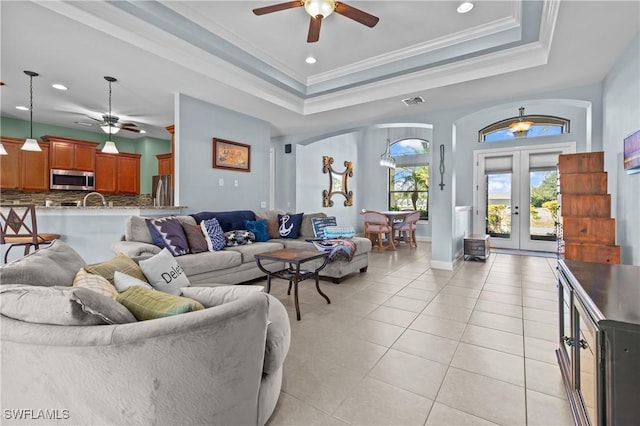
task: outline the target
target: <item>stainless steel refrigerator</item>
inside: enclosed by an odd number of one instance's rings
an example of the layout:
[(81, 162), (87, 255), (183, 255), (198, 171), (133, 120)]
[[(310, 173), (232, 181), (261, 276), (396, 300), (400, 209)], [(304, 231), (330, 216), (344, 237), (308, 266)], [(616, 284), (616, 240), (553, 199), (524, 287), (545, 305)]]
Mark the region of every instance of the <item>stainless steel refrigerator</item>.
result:
[(154, 175), (152, 178), (152, 190), (153, 206), (173, 206), (174, 203), (173, 198), (172, 184), (171, 175)]

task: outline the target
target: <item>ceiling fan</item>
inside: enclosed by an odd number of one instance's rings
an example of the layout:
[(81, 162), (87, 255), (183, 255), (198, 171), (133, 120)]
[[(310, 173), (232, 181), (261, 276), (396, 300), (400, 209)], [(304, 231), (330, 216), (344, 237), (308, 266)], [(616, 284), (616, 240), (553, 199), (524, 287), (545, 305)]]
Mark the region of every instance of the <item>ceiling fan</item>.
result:
[(100, 119), (89, 116), (87, 117), (98, 122), (100, 127), (105, 133), (112, 134), (116, 134), (120, 130), (124, 130), (139, 133), (147, 133), (143, 130), (139, 129), (135, 123), (129, 122), (119, 122), (119, 117), (111, 114), (111, 84), (117, 81), (116, 77), (104, 76), (104, 79), (109, 83), (109, 112), (102, 115), (102, 119)]
[(306, 11), (310, 16), (310, 22), (307, 40), (308, 44), (319, 40), (320, 29), (322, 21), (333, 12), (335, 12), (371, 28), (378, 24), (379, 18), (344, 3), (332, 0), (297, 0), (254, 9), (253, 13), (258, 16), (283, 10), (300, 7), (304, 7)]

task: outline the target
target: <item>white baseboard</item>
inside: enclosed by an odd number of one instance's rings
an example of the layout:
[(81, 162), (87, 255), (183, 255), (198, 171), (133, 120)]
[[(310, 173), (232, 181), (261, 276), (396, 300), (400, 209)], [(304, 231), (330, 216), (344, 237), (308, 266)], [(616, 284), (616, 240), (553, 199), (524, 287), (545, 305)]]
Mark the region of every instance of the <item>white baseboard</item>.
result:
[(431, 268), (434, 269), (438, 269), (452, 271), (454, 270), (454, 262), (436, 261), (432, 260), (431, 263)]

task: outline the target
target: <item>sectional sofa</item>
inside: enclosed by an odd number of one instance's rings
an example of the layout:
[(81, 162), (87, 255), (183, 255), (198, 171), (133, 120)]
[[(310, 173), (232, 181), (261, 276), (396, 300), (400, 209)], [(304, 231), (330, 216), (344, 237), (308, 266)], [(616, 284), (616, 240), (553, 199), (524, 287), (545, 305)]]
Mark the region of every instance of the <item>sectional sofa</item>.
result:
[[(307, 241), (314, 238), (314, 234), (311, 219), (315, 217), (327, 217), (324, 213), (303, 214), (299, 237), (295, 239), (287, 238), (273, 238), (267, 241), (234, 247), (227, 247), (219, 251), (211, 251), (200, 253), (182, 255), (175, 258), (177, 262), (184, 271), (192, 284), (211, 282), (223, 284), (236, 284), (263, 277), (264, 273), (256, 265), (254, 254), (285, 248), (316, 250), (313, 244)], [(161, 248), (153, 244), (153, 240), (146, 224), (146, 218), (138, 216), (131, 216), (126, 221), (124, 234), (121, 240), (113, 243), (111, 249), (116, 253), (122, 253), (136, 260), (142, 260), (160, 252)], [(216, 217), (225, 232), (236, 229), (243, 229), (243, 220), (263, 219), (271, 220), (286, 212), (271, 210), (240, 210), (221, 212), (200, 212), (192, 215), (176, 216), (182, 223), (195, 225), (206, 219)], [(331, 262), (320, 272), (320, 276), (338, 283), (350, 274), (367, 271), (368, 259), (372, 246), (369, 239), (355, 236), (352, 240), (356, 245), (356, 251), (351, 261), (337, 259)], [(262, 265), (272, 270), (283, 269), (284, 265), (279, 262), (263, 261)], [(312, 261), (305, 264), (305, 268), (309, 269), (320, 265), (321, 261)]]

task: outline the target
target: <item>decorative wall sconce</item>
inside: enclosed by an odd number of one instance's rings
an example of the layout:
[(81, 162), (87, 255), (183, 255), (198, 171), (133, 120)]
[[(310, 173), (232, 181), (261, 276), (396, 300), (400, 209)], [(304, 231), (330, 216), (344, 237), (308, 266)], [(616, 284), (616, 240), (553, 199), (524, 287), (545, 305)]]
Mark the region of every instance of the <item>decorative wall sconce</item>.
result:
[(439, 169), (441, 180), (441, 181), (439, 185), (441, 190), (444, 190), (445, 185), (443, 181), (443, 177), (445, 172), (445, 167), (444, 163), (445, 157), (445, 147), (442, 143), (440, 146), (440, 160)]
[(323, 173), (329, 173), (329, 190), (322, 190), (323, 203), (323, 207), (332, 207), (333, 205), (332, 197), (337, 194), (345, 196), (344, 206), (353, 206), (353, 192), (348, 190), (347, 184), (348, 178), (353, 176), (353, 165), (351, 161), (344, 161), (344, 165), (346, 168), (344, 172), (337, 172), (333, 169), (332, 165), (334, 161), (333, 157), (323, 156)]

